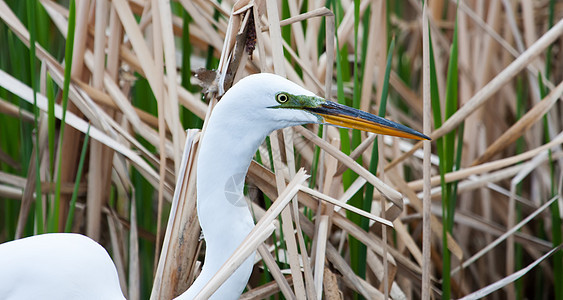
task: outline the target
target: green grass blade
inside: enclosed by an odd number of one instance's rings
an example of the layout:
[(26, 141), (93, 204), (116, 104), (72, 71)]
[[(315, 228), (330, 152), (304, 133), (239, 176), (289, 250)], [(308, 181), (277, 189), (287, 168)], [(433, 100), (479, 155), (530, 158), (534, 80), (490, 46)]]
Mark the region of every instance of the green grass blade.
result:
[(37, 84), (35, 76), (36, 72), (35, 70), (36, 66), (36, 47), (35, 43), (36, 39), (36, 0), (28, 0), (27, 5), (28, 27), (30, 35), (30, 49), (29, 53), (30, 65), (30, 79), (33, 92), (33, 102), (34, 124), (36, 133), (35, 136), (35, 155), (34, 159), (35, 163), (35, 207), (36, 229), (38, 234), (45, 232), (43, 221), (43, 212), (41, 196), (40, 159), (41, 154), (39, 140), (39, 110), (37, 106), (37, 97), (36, 93), (38, 92)]
[(380, 105), (378, 115), (381, 117), (385, 117), (386, 113), (386, 105), (388, 96), (389, 84), (389, 80), (390, 76), (393, 53), (395, 46), (395, 38), (392, 38), (387, 55), (387, 59), (386, 66), (384, 81), (382, 87), (382, 92), (380, 101)]
[[(457, 191), (458, 185), (456, 180), (455, 182), (449, 183), (452, 187), (449, 211), (448, 212), (448, 218), (447, 222), (450, 226), (450, 232), (452, 232), (454, 221), (455, 210), (457, 201)], [(456, 150), (455, 161), (454, 166), (454, 170), (459, 170), (461, 166), (461, 163), (463, 146), (464, 122), (459, 125), (458, 132), (458, 136)]]
[[(281, 29), (282, 39), (290, 45), (291, 45), (292, 41), (292, 30), (291, 26), (282, 26)], [(289, 2), (287, 1), (282, 1), (281, 4), (281, 19), (286, 19), (290, 17), (291, 17), (289, 6)], [(290, 63), (292, 60), (290, 53), (286, 51), (284, 51), (284, 56)], [(298, 71), (295, 64), (293, 66), (296, 70), (297, 73), (301, 75), (301, 72)]]
[[(451, 296), (450, 269), (450, 254), (448, 249), (447, 234), (453, 227), (453, 223), (457, 191), (457, 183), (445, 184), (445, 174), (452, 171), (455, 163), (457, 169), (460, 166), (463, 134), (463, 128), (461, 124), (458, 136), (458, 150), (456, 153), (456, 132), (455, 130), (436, 140), (437, 150), (440, 161), (440, 173), (442, 193), (443, 233), (443, 262), (442, 297), (448, 300)], [(447, 119), (457, 111), (458, 103), (458, 26), (456, 17), (447, 75), (446, 82), (445, 119)], [(440, 128), (442, 121), (440, 103), (436, 74), (436, 70), (432, 42), (429, 46), (430, 56), (430, 87), (434, 124), (436, 128)]]
[[(545, 68), (545, 74), (546, 78), (550, 78), (551, 74), (552, 64), (552, 56), (553, 56), (552, 52), (553, 44), (550, 44), (547, 49), (546, 55)], [(555, 0), (550, 0), (549, 2), (548, 15), (548, 29), (550, 29), (554, 24), (554, 20)]]
[[(311, 177), (309, 181), (309, 187), (313, 189), (316, 185), (317, 181), (317, 174), (319, 165), (320, 153), (320, 149), (319, 147), (315, 147), (315, 153), (314, 151), (313, 161), (311, 169)], [(322, 138), (322, 134), (324, 126), (320, 123), (319, 128), (317, 134), (318, 137)]]
[(358, 58), (358, 35), (360, 19), (360, 0), (354, 0), (354, 63), (353, 82), (354, 86), (353, 87), (353, 108), (359, 108), (361, 95), (360, 72), (360, 68)]
[[(130, 208), (136, 210), (138, 227), (151, 233), (156, 234), (157, 226), (156, 214), (151, 210), (144, 208), (151, 207), (154, 203), (152, 198), (145, 195), (154, 195), (155, 189), (143, 176), (138, 170), (134, 169), (131, 173), (131, 180), (133, 185), (131, 197), (134, 198), (135, 206)], [(141, 272), (141, 299), (149, 298), (153, 272), (155, 244), (153, 240), (139, 239), (139, 260), (146, 262), (142, 267)], [(132, 101), (134, 106), (154, 116), (157, 116), (157, 102), (146, 78), (136, 74), (137, 79), (132, 91)], [(156, 147), (137, 135), (137, 138), (145, 148), (154, 153), (156, 152)]]
[(66, 221), (65, 228), (65, 232), (71, 232), (76, 204), (82, 173), (84, 163), (88, 147), (89, 136), (90, 128), (89, 124), (84, 140), (78, 167), (75, 183), (71, 200), (69, 205), (69, 209)]
[[(430, 77), (431, 106), (432, 106), (434, 124), (435, 128), (439, 128), (442, 124), (441, 107), (437, 79), (435, 62), (432, 42), (430, 42), (429, 45)], [(436, 139), (437, 151), (440, 161), (439, 170), (440, 168), (440, 178), (442, 193), (442, 199), (444, 199), (448, 194), (444, 192), (447, 190), (445, 180), (445, 173), (446, 173), (444, 161), (446, 160), (444, 154), (444, 137)], [(445, 253), (444, 256), (449, 256), (449, 252), (447, 250), (447, 237), (444, 235), (442, 240), (443, 244), (442, 248)], [(447, 216), (446, 207), (443, 203), (442, 208), (442, 212), (443, 216)], [(432, 41), (430, 30), (429, 31), (429, 40)], [(444, 229), (447, 227), (443, 224)]]
[[(364, 65), (359, 60), (358, 53), (358, 49), (361, 48), (358, 42), (359, 29), (360, 19), (360, 0), (354, 0), (354, 48), (353, 81), (353, 93), (352, 106), (355, 108), (359, 108), (361, 99), (362, 83), (361, 79), (363, 72), (363, 67), (359, 67)], [(359, 130), (352, 130), (352, 139), (351, 144), (352, 148), (356, 148), (361, 142), (361, 134)], [(361, 155), (358, 159), (358, 162), (361, 163)]]
[[(451, 299), (450, 263), (450, 254), (447, 245), (447, 233), (452, 231), (453, 225), (449, 220), (453, 220), (453, 215), (455, 208), (455, 195), (453, 194), (455, 183), (451, 184), (446, 184), (446, 189), (442, 191), (443, 218), (443, 273), (442, 295), (444, 299)], [(457, 16), (456, 18), (448, 68), (446, 83), (445, 116), (446, 120), (457, 111), (458, 103), (458, 33)], [(451, 172), (453, 168), (455, 156), (455, 144), (456, 134), (455, 130), (445, 135), (443, 141), (443, 160), (440, 160), (440, 164), (444, 164), (443, 172)]]
[[(379, 109), (378, 110), (378, 114), (380, 117), (384, 117), (386, 113), (386, 107), (388, 95), (390, 74), (392, 62), (393, 53), (395, 46), (395, 39), (393, 38), (390, 44), (387, 56), (387, 59), (385, 75), (383, 83), (381, 96)], [(377, 140), (376, 140), (373, 145), (369, 169), (370, 173), (376, 174), (379, 160), (379, 152)], [(365, 189), (365, 196), (362, 208), (365, 211), (371, 211), (371, 205), (373, 200), (374, 186), (368, 183)], [(361, 227), (367, 230), (369, 227), (369, 220), (365, 218), (362, 218)]]
[[(61, 125), (58, 149), (61, 151), (62, 147), (65, 127), (66, 113), (68, 101), (68, 93), (70, 82), (71, 71), (75, 29), (76, 16), (75, 15), (75, 0), (70, 0), (68, 27), (65, 54), (65, 66), (62, 101), (62, 114)], [(61, 187), (61, 165), (62, 159), (59, 159), (57, 170), (58, 170), (55, 189), (55, 197), (53, 207), (53, 211), (50, 215), (49, 224), (49, 228), (57, 228), (57, 224), (59, 219), (59, 210)]]
[[(551, 216), (552, 222), (551, 226), (552, 232), (552, 241), (553, 245), (561, 245), (563, 238), (561, 224), (561, 220), (558, 201), (555, 201), (550, 207)], [(554, 253), (552, 258), (553, 262), (553, 272), (554, 282), (563, 282), (563, 250), (559, 250)], [(551, 149), (548, 149), (550, 172), (550, 197), (556, 196), (555, 165), (552, 155)], [(544, 134), (544, 142), (546, 143), (550, 142), (549, 125), (547, 114), (543, 116)], [(538, 76), (538, 81), (541, 97), (542, 99), (546, 97), (548, 93), (543, 81), (541, 72)], [(559, 284), (555, 284), (555, 299), (559, 300), (563, 298), (563, 285)]]
[[(445, 114), (445, 120), (449, 119), (457, 110), (458, 104), (458, 60), (457, 31), (457, 20), (456, 22), (451, 49), (446, 82)], [(454, 158), (455, 136), (455, 131), (452, 131), (444, 136), (444, 143), (446, 170), (451, 171), (453, 167)]]
[[(522, 81), (522, 76), (518, 76), (516, 84), (516, 120), (518, 120), (522, 117), (524, 108), (524, 85)], [(524, 266), (523, 259), (523, 246), (519, 243), (515, 243), (515, 267), (518, 271), (520, 269)], [(519, 278), (519, 279), (515, 281), (516, 293), (516, 300), (524, 299), (524, 282), (523, 278)], [(524, 138), (520, 137), (516, 142), (516, 154), (524, 153)], [(522, 219), (522, 205), (518, 202), (516, 202), (516, 222), (520, 222)], [(518, 196), (522, 196), (522, 181), (516, 185), (516, 193)]]
[(56, 127), (55, 108), (55, 98), (54, 83), (47, 71), (46, 82), (46, 94), (48, 101), (48, 133), (49, 155), (49, 169), (52, 173), (54, 169), (55, 157), (55, 142), (56, 130), (55, 125)]
[[(193, 46), (190, 40), (190, 27), (193, 20), (186, 10), (182, 10), (183, 29), (181, 41), (182, 49), (182, 59), (181, 80), (181, 84), (187, 91), (194, 92), (198, 89), (189, 82), (192, 75), (191, 70), (191, 58), (193, 51)], [(182, 105), (180, 110), (182, 125), (186, 128), (201, 128), (204, 121), (202, 120), (189, 110)]]
[[(347, 57), (347, 48), (339, 44), (338, 37), (336, 39), (337, 91), (337, 96), (338, 102), (349, 106), (353, 106), (353, 100), (346, 98), (344, 92), (344, 82), (349, 82), (351, 77)], [(366, 250), (365, 246), (352, 236), (349, 235), (349, 243), (351, 267), (360, 277), (365, 278), (365, 254)], [(351, 153), (352, 141), (349, 134), (349, 129), (339, 129), (341, 141), (341, 148), (342, 152), (348, 155)], [(358, 176), (350, 170), (346, 170), (342, 176), (343, 187), (347, 190)], [(333, 9), (336, 18), (336, 26), (338, 27), (343, 16), (343, 10), (339, 1), (335, 1)], [(349, 199), (349, 204), (359, 208), (362, 206), (363, 198), (362, 193), (358, 192)], [(361, 218), (354, 214), (347, 213), (347, 217), (357, 224), (361, 225)]]
[[(218, 65), (219, 61), (214, 55), (215, 48), (213, 46), (209, 45), (207, 53), (206, 64), (206, 68), (209, 70), (216, 69)], [(219, 20), (220, 14), (218, 10), (214, 8), (214, 13), (213, 17), (215, 21)], [(218, 3), (221, 4), (223, 0), (217, 0)], [(213, 28), (216, 29), (215, 25), (213, 25)]]

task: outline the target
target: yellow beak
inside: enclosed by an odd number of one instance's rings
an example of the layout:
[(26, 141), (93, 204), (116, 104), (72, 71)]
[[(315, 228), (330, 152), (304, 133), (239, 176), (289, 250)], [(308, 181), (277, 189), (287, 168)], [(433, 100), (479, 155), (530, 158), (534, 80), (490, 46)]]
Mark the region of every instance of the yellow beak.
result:
[(374, 133), (414, 139), (419, 140), (430, 140), (429, 137), (404, 125), (359, 110), (330, 101), (326, 101), (316, 107), (303, 108), (322, 117), (326, 123), (342, 127), (357, 129)]

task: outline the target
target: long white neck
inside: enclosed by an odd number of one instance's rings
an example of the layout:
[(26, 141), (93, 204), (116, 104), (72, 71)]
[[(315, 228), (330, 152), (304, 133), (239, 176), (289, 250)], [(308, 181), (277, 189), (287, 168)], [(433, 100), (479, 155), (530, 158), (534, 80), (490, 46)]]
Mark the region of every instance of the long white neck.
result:
[[(249, 165), (256, 150), (270, 131), (266, 129), (244, 128), (249, 126), (248, 122), (228, 121), (218, 107), (211, 117), (206, 131), (200, 146), (197, 170), (197, 205), (199, 221), (206, 241), (206, 254), (202, 272), (191, 287), (177, 299), (193, 299), (241, 243), (254, 226), (253, 219), (242, 192), (245, 178)], [(237, 270), (213, 295), (212, 299), (238, 299), (248, 281), (252, 270), (254, 255), (251, 255)]]

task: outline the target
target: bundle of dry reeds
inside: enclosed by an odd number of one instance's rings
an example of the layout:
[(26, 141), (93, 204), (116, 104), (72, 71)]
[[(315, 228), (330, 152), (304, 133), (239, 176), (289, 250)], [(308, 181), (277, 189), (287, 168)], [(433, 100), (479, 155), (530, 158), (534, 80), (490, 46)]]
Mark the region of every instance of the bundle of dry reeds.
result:
[[(52, 231), (79, 231), (101, 242), (111, 253), (128, 299), (169, 299), (185, 290), (197, 276), (204, 254), (195, 207), (195, 163), (200, 132), (214, 105), (231, 86), (246, 75), (261, 72), (279, 73), (317, 94), (401, 122), (430, 136), (433, 140), (419, 143), (319, 125), (291, 128), (273, 133), (259, 150), (247, 176), (247, 201), (258, 223), (256, 233), (235, 256), (258, 250), (259, 256), (243, 299), (281, 298), (298, 299), (454, 298), (465, 297), (563, 299), (562, 203), (563, 83), (563, 4), (556, 1), (405, 1), (359, 1), (190, 0), (0, 1), (0, 189), (0, 241)], [(208, 293), (222, 281), (216, 280)]]

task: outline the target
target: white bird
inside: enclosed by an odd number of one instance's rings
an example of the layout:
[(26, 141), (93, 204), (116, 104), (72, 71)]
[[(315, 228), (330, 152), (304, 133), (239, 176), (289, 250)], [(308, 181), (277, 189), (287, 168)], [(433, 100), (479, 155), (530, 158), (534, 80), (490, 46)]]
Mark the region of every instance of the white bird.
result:
[[(207, 128), (200, 145), (197, 173), (197, 207), (199, 220), (206, 243), (206, 254), (202, 272), (187, 292), (177, 299), (193, 299), (232, 254), (252, 229), (254, 225), (252, 216), (242, 194), (244, 179), (251, 161), (258, 147), (271, 132), (282, 128), (310, 123), (327, 123), (339, 126), (367, 130), (372, 132), (419, 139), (429, 138), (407, 127), (376, 116), (317, 97), (313, 93), (282, 77), (272, 74), (262, 73), (245, 77), (225, 93), (211, 114)], [(211, 299), (238, 299), (247, 283), (253, 267), (253, 255), (251, 255), (225, 282), (213, 295)], [(239, 194), (232, 193), (239, 190)]]
[[(254, 222), (242, 194), (244, 179), (254, 154), (267, 135), (277, 129), (310, 123), (321, 123), (422, 140), (430, 138), (407, 127), (374, 115), (317, 97), (313, 93), (282, 77), (272, 74), (263, 73), (249, 76), (241, 80), (226, 93), (215, 107), (208, 121), (207, 128), (200, 145), (197, 174), (197, 212), (206, 243), (206, 254), (202, 272), (190, 288), (176, 299), (194, 299), (253, 228)], [(42, 268), (41, 263), (46, 257), (38, 257), (35, 264), (25, 263), (25, 259), (20, 258), (20, 262), (9, 263), (7, 269), (0, 265), (0, 280), (12, 272), (21, 274), (20, 281), (10, 281), (14, 286), (25, 285), (37, 294), (43, 289), (50, 289), (50, 284), (41, 282), (42, 278), (52, 276), (63, 280), (74, 280), (66, 275), (71, 274), (78, 279), (83, 270), (75, 260), (89, 260), (88, 255), (96, 255), (99, 262), (88, 270), (88, 280), (71, 282), (67, 285), (59, 283), (58, 287), (75, 289), (83, 283), (85, 291), (102, 292), (94, 280), (102, 281), (106, 288), (113, 290), (116, 299), (122, 299), (115, 267), (108, 256), (102, 262), (99, 253), (101, 246), (90, 241), (77, 240), (83, 249), (79, 252), (71, 251), (65, 253), (70, 259), (67, 263), (64, 256), (55, 254), (59, 265), (64, 265), (66, 274), (60, 274), (61, 267)], [(0, 262), (9, 261), (11, 256), (21, 256), (16, 251), (22, 251), (23, 255), (49, 251), (62, 248), (56, 242), (70, 247), (73, 238), (68, 235), (54, 235), (50, 234), (16, 241), (0, 245)], [(225, 281), (210, 299), (238, 299), (248, 282), (253, 266), (253, 254)], [(0, 281), (0, 299), (5, 295), (5, 281)], [(38, 280), (28, 280), (24, 274), (32, 274)], [(87, 247), (98, 248), (94, 252)], [(99, 299), (114, 299), (108, 296)], [(36, 250), (26, 250), (29, 246)], [(105, 277), (109, 273), (114, 275)]]
[(106, 250), (100, 245), (84, 235), (67, 233), (52, 233), (39, 235), (8, 242), (0, 245), (0, 299), (11, 299), (16, 300), (27, 299), (124, 299), (120, 286), (116, 268)]

